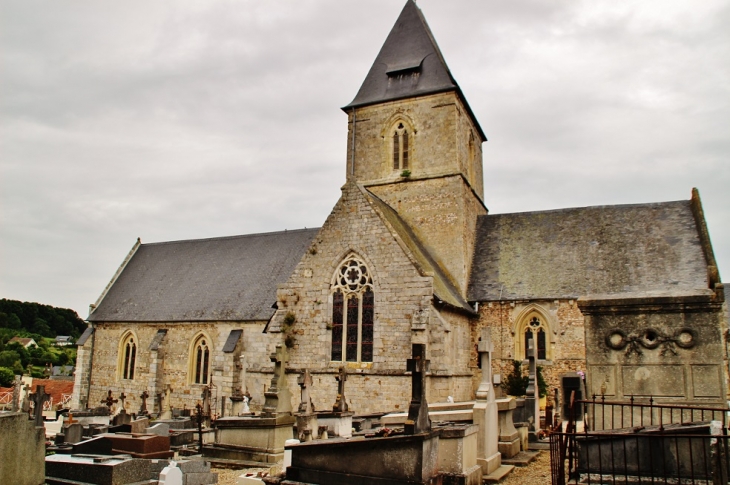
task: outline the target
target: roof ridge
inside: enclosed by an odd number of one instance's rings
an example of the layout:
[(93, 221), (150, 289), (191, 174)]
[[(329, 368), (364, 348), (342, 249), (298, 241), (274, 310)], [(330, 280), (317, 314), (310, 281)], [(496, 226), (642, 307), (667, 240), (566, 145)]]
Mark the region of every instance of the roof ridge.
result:
[(317, 227), (313, 228), (304, 228), (289, 230), (284, 230), (268, 232), (256, 233), (217, 237), (193, 239), (186, 239), (148, 243), (141, 244), (144, 246), (156, 246), (172, 244), (187, 243), (210, 241), (230, 240), (235, 239), (240, 239), (259, 236), (267, 236), (283, 234), (297, 233), (311, 231), (319, 231), (322, 227)]
[(544, 210), (526, 211), (495, 213), (491, 212), (488, 214), (478, 216), (478, 218), (504, 216), (522, 214), (543, 214), (573, 211), (579, 209), (599, 209), (622, 208), (661, 206), (676, 204), (689, 204), (691, 200), (676, 200), (672, 201), (655, 202), (645, 203), (617, 204), (573, 207)]

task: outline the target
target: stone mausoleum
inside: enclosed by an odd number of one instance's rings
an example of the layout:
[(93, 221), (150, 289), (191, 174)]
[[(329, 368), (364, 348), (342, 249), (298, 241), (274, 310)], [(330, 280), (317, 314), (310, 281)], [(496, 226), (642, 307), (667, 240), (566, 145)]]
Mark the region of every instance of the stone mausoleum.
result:
[(96, 406), (109, 392), (126, 394), (128, 407), (134, 411), (144, 390), (153, 397), (168, 393), (170, 406), (194, 408), (205, 386), (211, 387), (215, 402), (249, 393), (253, 410), (260, 409), (274, 367), (269, 356), (280, 342), (289, 347), (289, 386), (297, 401), (296, 374), (307, 368), (313, 376), (312, 399), (316, 409), (331, 409), (337, 392), (336, 373), (341, 366), (348, 368), (347, 395), (352, 411), (366, 413), (406, 408), (411, 388), (405, 365), (414, 343), (425, 344), (431, 364), (427, 382), (428, 402), (472, 399), (481, 374), (477, 366), (476, 345), (482, 329), (489, 328), (494, 346), (494, 373), (506, 374), (515, 360), (524, 360), (527, 339), (535, 339), (539, 362), (551, 387), (558, 387), (563, 373), (585, 371), (588, 391), (622, 399), (632, 394), (676, 402), (725, 403), (727, 391), (727, 323), (725, 298), (697, 190), (686, 200), (645, 204), (578, 208), (529, 213), (489, 214), (484, 196), (482, 161), (485, 134), (446, 63), (420, 9), (408, 0), (353, 101), (343, 108), (349, 126), (342, 195), (321, 228), (217, 238), (144, 244), (137, 241), (89, 313), (89, 330), (80, 338), (73, 406)]

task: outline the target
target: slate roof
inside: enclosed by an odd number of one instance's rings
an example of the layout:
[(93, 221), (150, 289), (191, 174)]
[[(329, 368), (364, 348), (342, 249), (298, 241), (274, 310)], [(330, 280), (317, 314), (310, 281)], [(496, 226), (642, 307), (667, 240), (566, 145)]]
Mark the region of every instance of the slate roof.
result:
[(484, 140), (486, 138), (459, 87), (452, 75), (421, 11), (413, 0), (408, 0), (367, 75), (354, 100), (342, 110), (389, 101), (449, 91), (457, 91)]
[(473, 309), (461, 296), (458, 290), (451, 282), (443, 270), (415, 234), (407, 223), (400, 217), (396, 211), (383, 201), (373, 194), (365, 189), (365, 193), (396, 232), (416, 261), (416, 265), (422, 274), (433, 274), (434, 293), (436, 298), (454, 307), (474, 313)]
[(163, 322), (186, 321), (247, 321), (268, 320), (273, 314), (277, 285), (286, 281), (320, 229), (303, 229), (290, 231), (219, 238), (146, 244), (140, 246), (94, 311), (88, 316), (90, 322)]
[(575, 298), (580, 296), (629, 294), (647, 296), (702, 294), (708, 293), (707, 266), (690, 201), (578, 208), (549, 211), (488, 215), (479, 217), (477, 225), (477, 240), (468, 295), (469, 301)]

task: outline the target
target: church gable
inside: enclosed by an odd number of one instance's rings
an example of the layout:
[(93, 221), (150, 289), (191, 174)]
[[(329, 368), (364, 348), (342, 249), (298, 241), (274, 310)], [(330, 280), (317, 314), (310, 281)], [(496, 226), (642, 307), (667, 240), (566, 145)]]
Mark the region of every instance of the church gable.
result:
[[(303, 257), (288, 282), (280, 287), (278, 293), (278, 309), (268, 328), (269, 333), (282, 332), (292, 348), (292, 365), (312, 368), (336, 367), (344, 362), (375, 368), (401, 368), (411, 348), (401, 344), (410, 341), (411, 327), (421, 311), (427, 313), (434, 296), (434, 276), (420, 274), (413, 257), (398, 236), (373, 206), (363, 188), (349, 182), (343, 188), (343, 194), (315, 239), (310, 250)], [(360, 299), (352, 303), (353, 318), (363, 318), (362, 306), (367, 298), (372, 298), (374, 323), (372, 353), (359, 351), (359, 358), (343, 355), (338, 361), (338, 349), (333, 349), (333, 341), (337, 341), (337, 324), (347, 325), (347, 314), (342, 312), (340, 305), (349, 305), (343, 297)], [(347, 270), (349, 264), (353, 264), (351, 276)]]

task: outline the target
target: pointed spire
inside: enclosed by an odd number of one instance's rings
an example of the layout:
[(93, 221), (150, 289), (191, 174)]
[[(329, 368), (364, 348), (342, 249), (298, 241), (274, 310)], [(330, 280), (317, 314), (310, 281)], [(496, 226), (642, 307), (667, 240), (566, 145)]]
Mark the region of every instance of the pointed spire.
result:
[(387, 38), (367, 76), (354, 100), (343, 109), (347, 109), (387, 101), (459, 89), (448, 68), (421, 11), (413, 0), (408, 0), (393, 28)]

